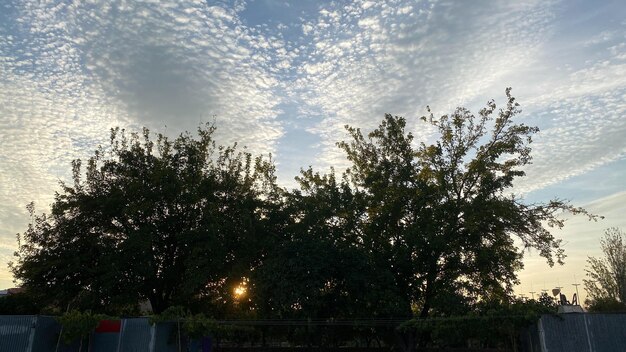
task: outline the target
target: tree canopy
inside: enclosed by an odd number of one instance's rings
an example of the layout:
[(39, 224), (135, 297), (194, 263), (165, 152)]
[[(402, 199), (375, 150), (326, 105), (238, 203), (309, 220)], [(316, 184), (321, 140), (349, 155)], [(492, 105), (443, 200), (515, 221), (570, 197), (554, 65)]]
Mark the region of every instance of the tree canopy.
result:
[[(406, 131), (406, 119), (387, 114), (378, 128), (366, 135), (357, 128), (345, 126), (352, 139), (337, 144), (345, 151), (351, 166), (344, 175), (343, 193), (361, 203), (343, 234), (346, 240), (370, 255), (374, 266), (392, 275), (397, 289), (421, 316), (427, 316), (432, 311), (444, 311), (450, 307), (449, 297), (459, 297), (472, 301), (490, 295), (508, 295), (517, 281), (516, 271), (522, 267), (522, 251), (514, 246), (514, 238), (518, 238), (525, 248), (536, 248), (549, 264), (562, 263), (564, 256), (560, 240), (551, 235), (549, 227), (563, 227), (563, 221), (556, 215), (563, 211), (590, 215), (584, 210), (557, 199), (542, 204), (526, 204), (511, 191), (515, 179), (525, 176), (524, 167), (530, 163), (532, 137), (539, 129), (514, 122), (521, 109), (507, 88), (507, 105), (498, 111), (493, 100), (476, 116), (466, 109), (458, 108), (451, 114), (436, 118), (431, 114), (421, 119), (438, 130), (439, 138), (432, 144), (416, 143), (411, 132)], [(312, 194), (324, 191), (328, 188), (311, 189), (307, 186), (320, 177), (308, 170), (301, 177), (302, 188)], [(327, 222), (336, 219), (338, 213), (330, 213)]]
[(212, 138), (214, 127), (204, 126), (199, 129), (197, 138), (184, 134), (173, 140), (159, 134), (154, 141), (147, 129), (141, 134), (128, 134), (118, 129), (112, 130), (109, 149), (98, 149), (89, 160), (83, 177), (80, 159), (73, 163), (74, 183), (70, 185), (62, 184), (49, 215), (33, 216), (33, 222), (21, 237), (17, 263), (13, 263), (13, 273), (28, 289), (48, 292), (50, 298), (62, 307), (69, 305), (80, 307), (125, 306), (147, 298), (158, 313), (172, 304), (189, 304), (194, 298), (201, 297), (223, 303), (229, 296), (229, 289), (249, 273), (256, 260), (254, 248), (266, 229), (264, 214), (275, 190), (274, 166), (271, 162), (237, 151), (235, 147), (217, 147)]
[[(480, 301), (509, 299), (525, 248), (536, 248), (549, 264), (562, 263), (564, 256), (560, 240), (552, 235), (550, 227), (562, 227), (561, 211), (596, 217), (559, 199), (531, 205), (512, 193), (515, 180), (525, 176), (524, 168), (530, 163), (532, 137), (539, 129), (517, 122), (519, 106), (507, 88), (505, 106), (498, 110), (493, 100), (476, 115), (461, 107), (437, 119), (432, 113), (420, 122), (436, 129), (437, 139), (431, 144), (416, 141), (404, 118), (386, 114), (379, 127), (365, 135), (359, 128), (346, 126), (351, 139), (338, 143), (351, 166), (343, 172), (321, 173), (309, 167), (301, 172), (298, 189), (284, 190), (277, 185), (272, 158), (253, 157), (251, 153), (216, 145), (213, 126), (201, 126), (196, 137), (186, 133), (172, 140), (146, 131), (130, 135), (119, 129), (112, 130), (110, 146), (95, 151), (83, 173), (80, 160), (73, 163), (74, 184), (63, 184), (48, 215), (36, 215), (31, 205), (32, 223), (21, 236), (17, 260), (11, 267), (16, 278), (32, 292), (46, 292), (51, 305), (117, 311), (126, 309), (147, 298), (158, 313), (175, 304), (218, 317), (244, 310), (259, 317), (322, 318), (445, 316), (465, 313)], [(233, 294), (233, 289), (243, 281), (248, 289), (245, 299)]]

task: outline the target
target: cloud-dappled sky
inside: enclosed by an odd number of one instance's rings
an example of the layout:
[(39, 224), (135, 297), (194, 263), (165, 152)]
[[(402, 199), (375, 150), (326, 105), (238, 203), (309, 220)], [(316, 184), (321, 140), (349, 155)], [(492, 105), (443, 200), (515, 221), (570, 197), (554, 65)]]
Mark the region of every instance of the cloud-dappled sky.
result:
[(434, 132), (417, 121), (429, 104), (436, 114), (445, 114), (460, 104), (476, 111), (490, 99), (504, 104), (504, 87), (511, 86), (524, 111), (521, 119), (542, 129), (534, 140), (534, 163), (527, 169), (528, 177), (515, 186), (530, 201), (542, 201), (558, 196), (606, 215), (606, 220), (594, 224), (577, 219), (556, 234), (566, 239), (571, 264), (551, 270), (531, 252), (520, 291), (569, 284), (575, 274), (581, 280), (586, 256), (599, 254), (598, 238), (607, 226), (626, 226), (626, 7), (623, 1), (330, 1), (104, 1), (0, 0), (0, 274), (0, 288), (13, 285), (6, 266), (16, 246), (15, 233), (24, 231), (28, 219), (24, 205), (34, 200), (38, 211), (47, 211), (59, 181), (69, 179), (71, 159), (89, 157), (94, 149), (107, 141), (109, 128), (116, 126), (137, 129), (143, 126), (172, 135), (196, 128), (200, 122), (215, 121), (221, 143), (238, 142), (256, 154), (272, 152), (278, 165), (280, 183), (289, 187), (301, 167), (342, 168), (346, 162), (334, 143), (345, 138), (343, 127), (347, 123), (370, 131), (386, 113), (405, 116), (418, 138), (431, 141)]

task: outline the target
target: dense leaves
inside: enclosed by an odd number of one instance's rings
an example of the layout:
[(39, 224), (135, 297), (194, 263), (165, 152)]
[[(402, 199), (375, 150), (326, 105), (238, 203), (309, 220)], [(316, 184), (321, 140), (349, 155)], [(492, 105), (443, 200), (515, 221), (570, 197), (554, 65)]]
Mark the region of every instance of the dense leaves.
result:
[(547, 227), (562, 227), (564, 222), (556, 216), (561, 211), (589, 214), (560, 200), (528, 205), (511, 193), (514, 180), (525, 175), (523, 169), (530, 161), (530, 143), (537, 128), (515, 123), (513, 118), (521, 112), (507, 88), (507, 106), (497, 111), (493, 100), (476, 116), (460, 107), (453, 114), (436, 118), (432, 115), (421, 119), (435, 128), (440, 136), (434, 144), (416, 144), (411, 133), (406, 131), (406, 122), (404, 118), (387, 115), (379, 127), (366, 136), (357, 128), (347, 127), (353, 141), (339, 143), (353, 164), (346, 175), (350, 179), (352, 188), (364, 202), (362, 214), (358, 214), (362, 248), (375, 255), (376, 267), (385, 267), (395, 276), (395, 285), (406, 294), (406, 300), (413, 303), (423, 318), (433, 309), (447, 309), (446, 297), (454, 294), (474, 300), (496, 295), (507, 296), (517, 281), (516, 272), (522, 265), (522, 253), (514, 244), (515, 237), (527, 248), (536, 248), (549, 264), (562, 263), (564, 256), (559, 240), (552, 235)]
[(136, 303), (147, 298), (158, 313), (173, 303), (187, 304), (198, 298), (227, 304), (224, 294), (254, 266), (256, 241), (263, 237), (265, 205), (270, 203), (274, 185), (273, 165), (259, 158), (253, 159), (250, 154), (237, 152), (234, 147), (217, 147), (212, 139), (213, 127), (199, 128), (197, 140), (186, 133), (172, 141), (161, 135), (153, 142), (148, 131), (128, 136), (122, 131), (113, 129), (109, 150), (100, 149), (89, 159), (83, 181), (80, 161), (74, 162), (74, 185), (62, 185), (62, 191), (57, 194), (50, 215), (33, 216), (33, 222), (22, 236), (17, 261), (13, 266), (14, 275), (30, 290), (50, 292), (48, 297), (57, 305), (96, 309)]
[(0, 315), (31, 315), (40, 313), (43, 307), (41, 303), (41, 297), (34, 295), (30, 292), (22, 292), (18, 293), (2, 296), (0, 296)]
[(360, 244), (363, 240), (358, 233), (360, 228), (359, 217), (363, 211), (362, 202), (348, 186), (345, 180), (339, 182), (333, 174), (323, 176), (308, 169), (298, 179), (302, 188), (286, 195), (285, 201), (287, 205), (285, 209), (289, 214), (287, 225), (283, 230), (282, 237), (253, 275), (256, 295), (255, 299), (264, 315), (285, 318), (321, 318), (388, 317), (406, 314), (401, 305), (409, 306), (394, 284), (393, 277), (387, 270), (377, 270), (374, 253), (368, 253)]
[(433, 144), (415, 142), (404, 118), (386, 115), (379, 127), (367, 134), (347, 125), (351, 140), (339, 143), (351, 165), (345, 172), (323, 174), (308, 167), (297, 179), (300, 188), (289, 191), (277, 187), (272, 162), (232, 148), (215, 145), (212, 126), (202, 126), (195, 137), (187, 133), (173, 140), (144, 131), (141, 135), (112, 130), (110, 147), (99, 149), (88, 162), (84, 175), (79, 161), (74, 162), (74, 185), (62, 185), (49, 215), (36, 215), (22, 237), (13, 273), (33, 293), (47, 293), (47, 305), (111, 312), (132, 312), (141, 300), (148, 299), (157, 313), (178, 304), (198, 315), (189, 331), (210, 331), (210, 318), (252, 318), (329, 319), (444, 317), (464, 315), (487, 301), (509, 302), (524, 250), (535, 247), (550, 265), (563, 262), (564, 253), (549, 228), (564, 226), (559, 214), (564, 211), (596, 217), (561, 200), (531, 205), (511, 193), (515, 180), (525, 176), (524, 169), (531, 161), (531, 138), (539, 130), (517, 122), (518, 105), (507, 89), (507, 105), (498, 111), (493, 100), (476, 115), (462, 108), (442, 117), (426, 116), (421, 123), (439, 134)]
[(509, 300), (487, 300), (481, 302), (464, 314), (445, 317), (417, 318), (400, 325), (399, 330), (407, 334), (414, 333), (418, 335), (428, 334), (432, 339), (432, 344), (441, 347), (453, 347), (494, 348), (515, 351), (519, 342), (520, 331), (527, 328), (538, 320), (541, 315), (557, 313), (557, 307), (548, 296), (544, 294), (547, 300), (530, 300), (526, 301), (517, 299)]
[(93, 314), (89, 311), (85, 312), (81, 312), (77, 310), (71, 310), (58, 317), (57, 319), (62, 326), (61, 337), (66, 344), (73, 342), (80, 339), (82, 344), (82, 339), (87, 338), (97, 327), (100, 321), (109, 318), (105, 315), (99, 314)]

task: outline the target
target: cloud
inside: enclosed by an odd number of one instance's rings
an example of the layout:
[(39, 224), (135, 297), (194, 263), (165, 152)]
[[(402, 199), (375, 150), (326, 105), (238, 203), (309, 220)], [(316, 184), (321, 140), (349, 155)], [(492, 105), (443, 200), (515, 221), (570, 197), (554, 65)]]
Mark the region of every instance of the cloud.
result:
[[(576, 61), (561, 65), (563, 73), (554, 74), (559, 79), (545, 80), (540, 90), (533, 92), (529, 90), (526, 104), (530, 107), (525, 115), (530, 116), (529, 123), (538, 124), (542, 129), (533, 147), (535, 152), (534, 164), (528, 168), (528, 177), (517, 184), (519, 191), (523, 193), (540, 189), (594, 169), (602, 165), (610, 163), (626, 156), (626, 118), (626, 37), (614, 37), (617, 42), (605, 41), (593, 50), (594, 60), (583, 57), (584, 65)], [(571, 67), (576, 64), (581, 65), (577, 70)]]
[[(376, 6), (366, 3), (360, 5), (330, 6), (328, 12), (338, 11), (345, 14), (335, 27), (318, 26), (313, 29), (313, 46), (300, 58), (300, 74), (289, 88), (304, 102), (321, 110), (324, 117), (309, 129), (323, 138), (316, 163), (321, 167), (345, 165), (343, 155), (335, 146), (335, 142), (346, 138), (342, 125), (349, 124), (368, 130), (376, 126), (385, 112), (408, 117), (412, 127), (416, 127), (416, 118), (425, 113), (425, 105), (430, 104), (436, 111), (447, 112), (458, 104), (470, 102), (479, 97), (485, 101), (489, 98), (482, 95), (485, 90), (499, 81), (499, 96), (506, 85), (500, 79), (512, 70), (532, 64), (541, 48), (542, 39), (550, 33), (553, 16), (550, 3), (545, 2), (516, 5), (497, 3), (492, 11), (486, 12), (478, 4), (457, 4), (426, 2), (412, 6), (413, 2), (395, 1)], [(428, 139), (432, 137), (432, 130), (418, 126), (417, 138)], [(414, 16), (405, 16), (411, 10)]]
[[(438, 1), (420, 3), (393, 1), (378, 5), (366, 3), (328, 6), (322, 13), (339, 12), (345, 14), (335, 26), (314, 26), (311, 45), (298, 59), (299, 75), (288, 88), (307, 105), (313, 123), (308, 130), (321, 137), (315, 165), (321, 168), (347, 166), (345, 158), (334, 142), (348, 138), (342, 127), (347, 124), (371, 131), (386, 113), (406, 116), (418, 139), (429, 141), (434, 137), (432, 130), (417, 121), (429, 104), (437, 114), (448, 113), (457, 106), (467, 106), (476, 112), (490, 98), (504, 104), (503, 88), (510, 86), (525, 110), (520, 121), (540, 127), (542, 131), (535, 139), (533, 164), (527, 168), (528, 177), (516, 184), (515, 192), (523, 194), (546, 187), (618, 159), (626, 153), (626, 121), (623, 117), (626, 112), (626, 44), (624, 23), (617, 24), (617, 29), (599, 29), (563, 39), (571, 29), (564, 14), (565, 3), (540, 1), (517, 3), (496, 2), (489, 5), (489, 12), (476, 2), (463, 4)], [(576, 22), (575, 26), (596, 28), (598, 19), (612, 14), (596, 13), (596, 17), (587, 17), (587, 23)]]

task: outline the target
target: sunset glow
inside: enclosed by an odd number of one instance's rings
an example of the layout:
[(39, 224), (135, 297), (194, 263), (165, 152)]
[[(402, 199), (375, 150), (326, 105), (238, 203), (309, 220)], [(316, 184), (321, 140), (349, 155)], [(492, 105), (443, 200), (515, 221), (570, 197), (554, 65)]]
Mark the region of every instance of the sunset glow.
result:
[(244, 296), (245, 295), (247, 290), (245, 286), (241, 285), (238, 285), (240, 286), (235, 287), (233, 291), (235, 296), (235, 298), (240, 298)]

